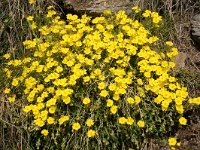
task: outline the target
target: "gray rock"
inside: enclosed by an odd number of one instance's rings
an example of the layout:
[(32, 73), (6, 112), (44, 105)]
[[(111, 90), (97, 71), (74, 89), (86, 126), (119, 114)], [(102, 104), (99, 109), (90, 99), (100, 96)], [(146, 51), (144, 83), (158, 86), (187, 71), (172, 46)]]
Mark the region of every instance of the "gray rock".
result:
[(198, 14), (194, 16), (191, 20), (191, 37), (195, 43), (196, 46), (200, 47), (200, 14)]
[(93, 0), (95, 1), (87, 0), (67, 0), (69, 1), (65, 1), (66, 6), (67, 5), (71, 5), (75, 11), (80, 12), (86, 12), (88, 14), (95, 14), (99, 15), (99, 14), (103, 13), (104, 10), (110, 10), (114, 12), (116, 12), (120, 10), (124, 10), (128, 13), (132, 12), (131, 9), (135, 3), (131, 0)]

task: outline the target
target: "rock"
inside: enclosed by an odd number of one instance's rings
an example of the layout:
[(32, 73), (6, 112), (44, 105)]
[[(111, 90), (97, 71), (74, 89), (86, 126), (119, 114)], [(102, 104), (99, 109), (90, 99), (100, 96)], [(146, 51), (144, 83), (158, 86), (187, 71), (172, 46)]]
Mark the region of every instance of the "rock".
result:
[(133, 0), (97, 0), (93, 1), (89, 0), (68, 0), (63, 2), (66, 3), (63, 5), (68, 6), (70, 6), (69, 5), (73, 7), (74, 11), (75, 11), (79, 14), (80, 13), (86, 13), (91, 15), (92, 13), (92, 16), (98, 16), (105, 10), (110, 10), (114, 12), (116, 12), (120, 10), (124, 10), (128, 13), (132, 12), (131, 10), (132, 6), (133, 8), (134, 2)]
[(175, 65), (176, 70), (177, 69), (180, 69), (185, 67), (185, 65), (187, 58), (188, 58), (186, 53), (182, 52), (179, 52), (177, 56), (176, 56), (174, 61)]
[(200, 47), (200, 14), (198, 14), (194, 16), (191, 20), (191, 38), (193, 39), (194, 43), (197, 47)]

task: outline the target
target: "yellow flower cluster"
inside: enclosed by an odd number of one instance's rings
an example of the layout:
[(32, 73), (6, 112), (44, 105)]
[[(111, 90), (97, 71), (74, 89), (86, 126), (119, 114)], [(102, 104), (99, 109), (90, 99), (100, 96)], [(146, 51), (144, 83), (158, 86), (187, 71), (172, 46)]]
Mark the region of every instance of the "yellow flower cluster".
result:
[(189, 99), (189, 103), (191, 104), (200, 105), (200, 97), (196, 97), (198, 98), (193, 98)]
[[(92, 138), (95, 137), (96, 133), (96, 131), (92, 129), (89, 129), (87, 133), (88, 138)], [(94, 120), (89, 118), (90, 119), (87, 119), (85, 123), (87, 126), (87, 127), (91, 128), (94, 124)]]
[(134, 121), (134, 119), (130, 117), (126, 118), (124, 117), (120, 117), (118, 120), (119, 124), (124, 124), (133, 125)]
[[(152, 21), (157, 27), (158, 25), (162, 20), (162, 17), (160, 16), (159, 15), (157, 12), (152, 12), (149, 10), (145, 10), (142, 14), (143, 17), (148, 18), (146, 17), (151, 17), (152, 19)], [(131, 9), (136, 13), (142, 12), (141, 11), (141, 9), (137, 6), (135, 6)]]
[[(140, 57), (140, 61), (138, 62), (139, 70), (143, 73), (145, 78), (143, 82), (145, 81), (147, 83), (144, 85), (140, 85), (147, 91), (151, 91), (157, 95), (154, 100), (154, 102), (161, 105), (163, 111), (167, 111), (171, 103), (174, 103), (176, 107), (177, 112), (181, 114), (184, 112), (183, 101), (185, 101), (188, 95), (187, 88), (183, 87), (177, 82), (175, 78), (169, 75), (169, 71), (175, 66), (173, 59), (176, 55), (177, 53), (177, 49), (169, 46), (170, 45), (172, 45), (167, 42), (170, 49), (170, 50), (166, 55), (163, 53), (160, 54), (154, 51), (148, 46), (144, 46), (137, 55)], [(167, 61), (165, 60), (166, 58), (170, 60), (172, 61)]]
[[(97, 134), (95, 130), (91, 129), (94, 124), (93, 119), (84, 120), (83, 117), (76, 117), (77, 112), (81, 115), (88, 114), (94, 116), (96, 111), (102, 109), (105, 116), (109, 115), (117, 119), (119, 124), (124, 124), (133, 125), (135, 118), (135, 113), (129, 113), (132, 111), (138, 111), (138, 107), (149, 100), (148, 93), (152, 92), (154, 96), (151, 101), (161, 106), (162, 110), (165, 111), (174, 106), (178, 113), (183, 114), (184, 110), (183, 102), (188, 98), (187, 89), (179, 84), (174, 77), (169, 75), (169, 71), (175, 66), (173, 59), (177, 55), (178, 51), (169, 40), (166, 44), (169, 50), (167, 53), (156, 52), (159, 50), (150, 46), (156, 45), (159, 40), (158, 37), (154, 36), (137, 20), (133, 20), (128, 17), (124, 11), (120, 11), (114, 15), (109, 11), (105, 11), (103, 16), (92, 19), (85, 14), (79, 19), (77, 15), (67, 14), (67, 23), (61, 19), (50, 6), (46, 17), (50, 20), (49, 24), (39, 27), (40, 37), (24, 41), (25, 48), (30, 51), (25, 58), (12, 60), (8, 61), (8, 67), (4, 69), (6, 76), (11, 79), (10, 86), (5, 88), (5, 92), (8, 96), (9, 102), (14, 102), (16, 98), (16, 89), (23, 90), (22, 92), (28, 103), (23, 109), (25, 113), (33, 115), (33, 121), (36, 126), (41, 129), (41, 134), (47, 136), (51, 126), (65, 126), (68, 122), (71, 126), (73, 131), (77, 131), (82, 129), (81, 125), (85, 124), (88, 129), (87, 136), (92, 138)], [(154, 24), (158, 24), (162, 19), (156, 12), (145, 11), (143, 15), (145, 17), (152, 16)], [(143, 121), (142, 116), (137, 122), (138, 127), (142, 128), (149, 122)], [(27, 19), (31, 24), (32, 29), (37, 29), (33, 17), (29, 16)], [(195, 104), (199, 103), (199, 98), (197, 99), (190, 99), (190, 103)], [(8, 60), (11, 56), (7, 54), (3, 57)], [(17, 75), (13, 73), (13, 70), (20, 70)], [(186, 124), (185, 120), (181, 119), (180, 124)], [(128, 118), (115, 116), (123, 116), (125, 114)], [(133, 10), (139, 11), (136, 7)], [(131, 111), (124, 111), (124, 108)], [(97, 115), (95, 121), (99, 119)], [(132, 62), (136, 62), (135, 66)]]

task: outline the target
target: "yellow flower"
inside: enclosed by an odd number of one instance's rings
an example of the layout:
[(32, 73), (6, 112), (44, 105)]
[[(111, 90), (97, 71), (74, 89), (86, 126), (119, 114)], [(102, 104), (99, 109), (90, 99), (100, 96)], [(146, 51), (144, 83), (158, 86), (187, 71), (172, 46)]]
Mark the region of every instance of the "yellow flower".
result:
[(52, 117), (48, 117), (47, 122), (49, 124), (53, 124), (55, 121), (56, 120)]
[(12, 84), (13, 86), (17, 86), (19, 83), (17, 79), (13, 78)]
[(56, 73), (57, 72), (59, 73), (63, 71), (63, 68), (60, 66), (59, 65), (56, 69)]
[(153, 18), (153, 23), (158, 24), (161, 20), (162, 22), (162, 17), (160, 16)]
[(132, 6), (132, 10), (136, 13), (140, 12), (141, 10), (138, 6), (134, 6), (133, 8)]
[(113, 98), (115, 101), (119, 100), (120, 97), (119, 94), (115, 94), (114, 93)]
[(153, 21), (153, 23), (158, 24), (161, 20), (162, 22), (162, 17), (160, 16), (159, 15), (157, 12), (152, 12), (151, 14)]
[(162, 107), (162, 110), (165, 111), (168, 109), (170, 102), (167, 100), (162, 101), (162, 105), (161, 103)]
[(145, 72), (144, 75), (146, 78), (150, 78), (151, 77), (151, 73), (149, 72)]
[(113, 13), (109, 10), (104, 10), (103, 13), (105, 15), (111, 15)]
[(37, 126), (41, 127), (45, 125), (45, 122), (41, 119), (38, 119), (34, 120), (34, 122)]
[(49, 113), (54, 114), (56, 109), (56, 107), (55, 106), (51, 106), (49, 109)]
[(35, 3), (37, 1), (35, 0), (29, 0), (29, 4), (31, 5)]
[(183, 114), (184, 110), (184, 109), (183, 105), (176, 105), (176, 109), (179, 114)]
[(12, 95), (14, 96), (8, 97), (9, 102), (14, 102), (16, 97), (16, 95)]
[(4, 92), (5, 94), (9, 94), (10, 93), (10, 89), (9, 88), (5, 88)]
[(170, 137), (168, 140), (168, 144), (171, 146), (175, 146), (177, 142), (176, 138)]
[(130, 104), (134, 104), (134, 99), (130, 97), (128, 99), (127, 97), (127, 102)]
[(145, 17), (149, 17), (151, 15), (151, 11), (150, 10), (146, 10), (142, 15)]
[(43, 129), (41, 132), (42, 135), (47, 136), (49, 132), (47, 131), (49, 130)]
[(107, 107), (109, 107), (113, 106), (113, 100), (109, 99), (107, 101)]
[(175, 63), (173, 62), (169, 62), (169, 66), (172, 68), (176, 67), (175, 66)]
[(140, 120), (137, 122), (137, 125), (141, 128), (143, 128), (145, 125), (144, 121)]
[(63, 97), (63, 101), (65, 104), (69, 104), (71, 102), (71, 98), (67, 96), (68, 97)]
[(38, 28), (37, 27), (36, 23), (34, 22), (31, 23), (31, 28), (34, 29)]
[(136, 96), (134, 97), (136, 105), (140, 103), (141, 101), (140, 97), (138, 96)]
[(175, 147), (171, 147), (171, 149), (169, 150), (176, 150), (176, 148)]
[(166, 45), (171, 46), (173, 46), (173, 43), (170, 41), (168, 41), (167, 40)]
[(49, 10), (47, 16), (47, 18), (49, 18), (56, 14), (57, 13), (53, 10)]
[(27, 113), (31, 111), (31, 106), (25, 106), (23, 110), (26, 114)]
[(134, 119), (130, 117), (128, 117), (126, 122), (127, 122), (128, 125), (132, 125), (134, 123)]
[(177, 146), (180, 146), (181, 144), (181, 142), (179, 142), (178, 141)]
[(84, 98), (83, 100), (83, 104), (87, 105), (88, 104), (92, 101), (88, 98)]
[(27, 19), (29, 21), (33, 21), (34, 16), (33, 18), (33, 16), (28, 16)]
[(85, 83), (90, 81), (90, 77), (88, 76), (84, 77), (83, 78), (83, 79)]
[(6, 59), (9, 59), (10, 58), (10, 54), (6, 54), (2, 56)]
[(86, 121), (86, 125), (89, 127), (93, 126), (94, 124), (94, 123), (93, 119), (87, 119)]
[(182, 125), (186, 125), (187, 123), (187, 119), (186, 119), (183, 117), (182, 116), (179, 120), (179, 123)]
[(193, 104), (200, 105), (200, 97), (196, 97), (198, 98), (193, 98), (189, 99), (189, 104)]
[(184, 100), (184, 99), (180, 97), (176, 97), (178, 98), (175, 98), (175, 101), (176, 105), (182, 105), (182, 104)]
[(55, 105), (57, 100), (56, 98), (52, 98), (46, 102), (46, 106), (49, 107)]
[(118, 120), (119, 124), (125, 124), (127, 121), (128, 120), (124, 117), (120, 117)]
[(111, 83), (108, 88), (109, 88), (110, 91), (114, 91), (116, 88), (116, 84), (115, 83)]
[(87, 133), (87, 135), (89, 138), (93, 138), (95, 136), (96, 132), (94, 130), (90, 129)]
[(176, 80), (176, 78), (174, 77), (169, 77), (169, 82), (175, 82)]
[(47, 9), (49, 10), (53, 8), (53, 6), (48, 6)]
[[(48, 116), (48, 111), (46, 110), (40, 112), (40, 117), (42, 121), (46, 121)], [(32, 110), (34, 111), (33, 107)], [(40, 121), (39, 119), (38, 121)], [(37, 109), (36, 110), (37, 112)]]
[(44, 108), (45, 106), (45, 104), (43, 103), (38, 103), (37, 106), (38, 109), (40, 110)]
[(100, 93), (100, 96), (105, 97), (109, 94), (108, 93), (106, 90), (102, 90)]
[(65, 122), (69, 120), (69, 116), (63, 116), (58, 120), (59, 124), (60, 125), (61, 125)]
[(101, 70), (99, 69), (95, 69), (94, 72), (95, 76), (97, 76), (101, 75)]
[(143, 85), (143, 83), (142, 79), (137, 79), (137, 83), (140, 85)]
[(176, 85), (174, 84), (169, 84), (169, 89), (171, 90), (175, 90), (176, 89)]
[(118, 106), (114, 105), (110, 108), (110, 110), (112, 114), (116, 114), (118, 109)]
[(72, 129), (78, 131), (81, 127), (82, 126), (78, 123), (73, 123), (72, 128)]
[(106, 85), (105, 84), (104, 82), (100, 82), (98, 85), (98, 87), (100, 90), (104, 89)]

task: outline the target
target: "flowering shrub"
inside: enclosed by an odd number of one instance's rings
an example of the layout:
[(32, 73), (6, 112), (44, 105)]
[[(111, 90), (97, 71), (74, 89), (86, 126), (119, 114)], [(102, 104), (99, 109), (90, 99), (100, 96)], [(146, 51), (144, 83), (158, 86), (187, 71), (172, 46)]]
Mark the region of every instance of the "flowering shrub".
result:
[[(5, 70), (5, 78), (10, 81), (4, 91), (10, 102), (21, 101), (26, 101), (27, 105), (22, 108), (24, 113), (29, 116), (32, 121), (28, 128), (37, 139), (36, 143), (39, 148), (47, 146), (53, 141), (52, 147), (57, 148), (80, 148), (84, 146), (88, 148), (120, 148), (125, 147), (138, 148), (143, 139), (150, 136), (159, 137), (164, 135), (171, 130), (172, 127), (180, 122), (180, 125), (187, 125), (187, 120), (183, 117), (185, 108), (189, 104), (187, 103), (200, 105), (200, 98), (189, 99), (188, 95), (187, 88), (178, 83), (175, 77), (171, 76), (170, 72), (175, 66), (173, 61), (178, 52), (171, 41), (168, 41), (163, 44), (152, 32), (157, 30), (162, 19), (157, 13), (147, 10), (143, 12), (137, 7), (133, 7), (134, 14), (141, 13), (144, 18), (143, 22), (148, 21), (148, 28), (138, 20), (129, 18), (123, 10), (115, 14), (109, 11), (105, 11), (101, 17), (92, 18), (84, 14), (80, 19), (77, 15), (68, 14), (66, 22), (60, 19), (52, 7), (48, 7), (48, 12), (46, 16), (47, 24), (38, 27), (32, 15), (27, 18), (34, 32), (38, 32), (39, 36), (29, 40), (24, 41), (24, 45), (27, 51), (25, 57), (17, 59), (8, 54), (3, 55), (7, 62)], [(171, 146), (177, 143), (170, 140)], [(40, 142), (42, 140), (47, 142)]]

